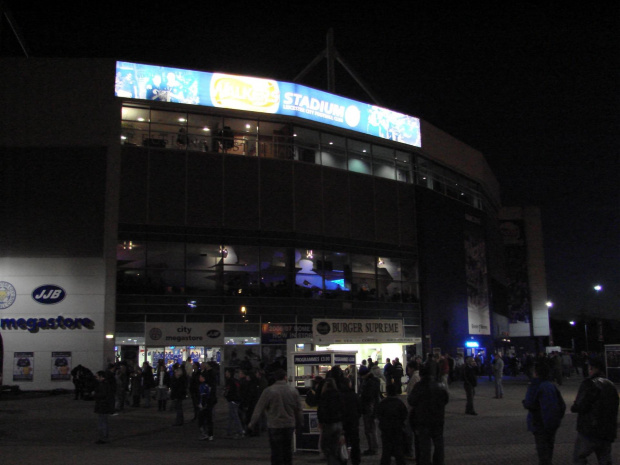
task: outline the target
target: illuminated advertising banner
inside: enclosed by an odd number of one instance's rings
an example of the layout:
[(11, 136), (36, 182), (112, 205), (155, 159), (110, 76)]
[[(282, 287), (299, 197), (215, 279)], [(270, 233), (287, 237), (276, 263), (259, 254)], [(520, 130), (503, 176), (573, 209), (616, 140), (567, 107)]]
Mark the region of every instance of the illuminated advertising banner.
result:
[(229, 109), (293, 116), (414, 146), (421, 147), (420, 119), (366, 103), (360, 102), (297, 84), (261, 78), (204, 72), (125, 62), (116, 62), (116, 74), (115, 95), (119, 97), (146, 100), (162, 101)]

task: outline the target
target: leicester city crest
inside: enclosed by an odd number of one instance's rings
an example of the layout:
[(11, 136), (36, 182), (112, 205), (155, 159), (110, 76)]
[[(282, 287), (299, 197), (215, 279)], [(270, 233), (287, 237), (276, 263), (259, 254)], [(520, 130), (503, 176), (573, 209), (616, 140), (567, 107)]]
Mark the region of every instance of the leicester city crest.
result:
[(0, 310), (5, 309), (11, 306), (15, 302), (16, 298), (16, 292), (15, 287), (11, 284), (5, 281), (0, 281)]

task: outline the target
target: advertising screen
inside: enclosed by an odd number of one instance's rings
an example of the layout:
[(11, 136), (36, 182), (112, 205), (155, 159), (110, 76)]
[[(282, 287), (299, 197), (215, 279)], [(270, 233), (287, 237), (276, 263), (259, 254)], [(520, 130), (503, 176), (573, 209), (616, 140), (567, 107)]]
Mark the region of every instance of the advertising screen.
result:
[(269, 79), (189, 70), (126, 62), (116, 62), (115, 96), (126, 98), (182, 103), (187, 104), (293, 116), (414, 146), (421, 147), (420, 119), (370, 104), (360, 102), (297, 84)]

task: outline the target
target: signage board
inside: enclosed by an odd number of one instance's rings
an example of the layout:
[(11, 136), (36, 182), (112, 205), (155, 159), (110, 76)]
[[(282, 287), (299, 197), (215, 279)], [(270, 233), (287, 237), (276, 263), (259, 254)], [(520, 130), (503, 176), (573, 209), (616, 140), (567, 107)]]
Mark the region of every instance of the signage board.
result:
[(224, 330), (223, 323), (174, 323), (167, 322), (163, 323), (145, 323), (145, 345), (149, 347), (182, 346), (216, 346), (224, 344)]
[(399, 319), (379, 319), (375, 320), (349, 319), (313, 319), (313, 337), (316, 344), (349, 343), (391, 343), (408, 342), (409, 338), (405, 338), (404, 331), (403, 320)]
[(420, 119), (374, 105), (360, 102), (297, 84), (270, 79), (190, 70), (118, 61), (116, 65), (116, 76), (115, 95), (124, 98), (182, 103), (186, 104), (292, 116), (414, 146), (421, 147)]

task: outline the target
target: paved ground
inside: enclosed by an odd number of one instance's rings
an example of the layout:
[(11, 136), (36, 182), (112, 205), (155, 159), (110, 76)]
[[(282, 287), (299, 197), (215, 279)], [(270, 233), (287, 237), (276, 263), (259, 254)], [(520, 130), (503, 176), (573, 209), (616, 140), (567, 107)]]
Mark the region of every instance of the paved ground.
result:
[[(72, 393), (24, 393), (20, 395), (4, 395), (0, 400), (0, 465), (79, 464), (97, 465), (202, 463), (217, 464), (270, 464), (270, 458), (267, 438), (226, 439), (217, 433), (225, 431), (227, 407), (222, 399), (216, 406), (216, 440), (209, 442), (199, 441), (198, 427), (192, 421), (181, 427), (172, 427), (175, 412), (157, 412), (156, 408), (128, 408), (118, 416), (110, 417), (111, 443), (104, 445), (96, 445), (96, 419), (92, 402), (73, 400)], [(481, 377), (475, 399), (475, 407), (480, 416), (465, 415), (465, 394), (461, 385), (451, 385), (451, 402), (447, 406), (445, 434), (447, 465), (533, 465), (537, 463), (532, 434), (527, 432), (525, 422), (526, 412), (521, 405), (527, 386), (526, 378), (505, 378), (505, 397), (500, 400), (493, 399), (493, 384)], [(554, 463), (558, 465), (571, 464), (576, 416), (568, 411), (557, 436)], [(568, 405), (572, 404), (581, 379), (574, 377), (565, 381), (560, 388)], [(308, 452), (296, 452), (294, 460), (295, 464), (321, 464), (318, 453)], [(620, 446), (614, 444), (614, 464), (620, 464)], [(379, 464), (377, 457), (363, 457), (362, 464)], [(189, 401), (186, 401), (186, 419), (191, 418)]]

